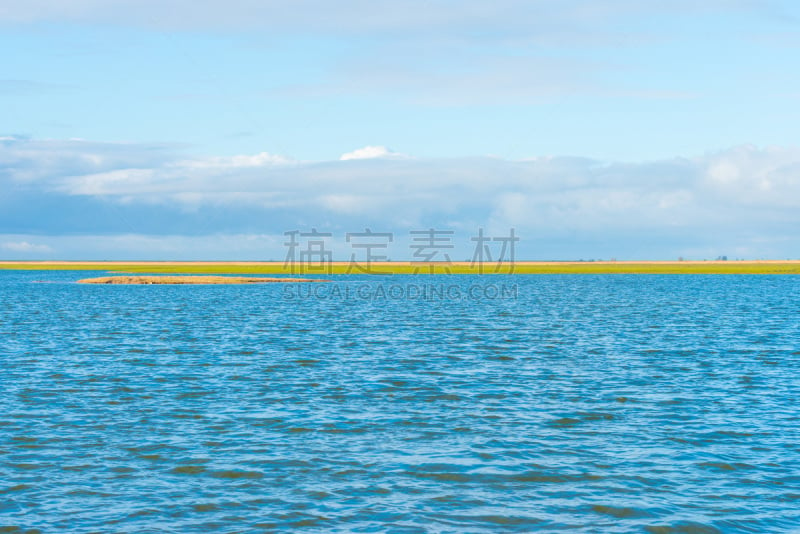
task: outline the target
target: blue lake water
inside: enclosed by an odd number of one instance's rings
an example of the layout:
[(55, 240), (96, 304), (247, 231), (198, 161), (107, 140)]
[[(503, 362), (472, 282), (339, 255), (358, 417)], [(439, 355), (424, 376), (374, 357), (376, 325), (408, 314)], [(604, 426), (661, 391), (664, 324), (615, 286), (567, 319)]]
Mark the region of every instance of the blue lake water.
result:
[(615, 275), (333, 277), (335, 284), (226, 286), (91, 286), (74, 284), (78, 278), (102, 273), (0, 271), (0, 524), (2, 532), (259, 532), (263, 531), (366, 532), (491, 532), (579, 530), (590, 532), (785, 532), (800, 529), (800, 278), (791, 276)]

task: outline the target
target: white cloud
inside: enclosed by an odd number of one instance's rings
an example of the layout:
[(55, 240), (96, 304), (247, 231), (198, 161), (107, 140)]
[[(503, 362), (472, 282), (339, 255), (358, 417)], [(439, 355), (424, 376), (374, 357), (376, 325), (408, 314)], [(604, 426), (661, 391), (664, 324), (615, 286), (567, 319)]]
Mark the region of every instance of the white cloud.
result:
[(6, 242), (0, 243), (0, 248), (7, 251), (28, 254), (32, 253), (36, 254), (49, 253), (53, 252), (52, 248), (46, 245), (35, 244), (25, 241), (19, 241), (15, 242)]
[(212, 157), (208, 158), (182, 161), (176, 164), (177, 167), (200, 168), (229, 168), (260, 167), (270, 165), (279, 165), (293, 163), (289, 158), (264, 152), (253, 155), (237, 155), (230, 157)]
[(319, 201), (322, 206), (336, 213), (345, 213), (350, 214), (364, 212), (375, 205), (372, 199), (350, 194), (331, 194), (319, 197)]
[(340, 159), (341, 161), (365, 159), (386, 158), (403, 158), (408, 157), (403, 154), (394, 152), (383, 146), (367, 146), (341, 155)]

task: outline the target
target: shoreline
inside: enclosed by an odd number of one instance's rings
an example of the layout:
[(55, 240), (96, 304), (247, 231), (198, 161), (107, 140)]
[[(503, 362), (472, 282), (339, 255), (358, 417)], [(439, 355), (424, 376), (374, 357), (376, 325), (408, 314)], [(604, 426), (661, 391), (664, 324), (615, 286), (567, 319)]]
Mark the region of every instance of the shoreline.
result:
[[(99, 266), (116, 265), (197, 265), (270, 266), (284, 266), (284, 261), (254, 261), (180, 260), (176, 261), (162, 260), (133, 260), (129, 261), (119, 260), (0, 260), (0, 266), (9, 265), (95, 265)], [(520, 260), (514, 262), (515, 265), (582, 265), (589, 264), (612, 265), (641, 264), (659, 264), (672, 265), (695, 264), (800, 264), (800, 259), (794, 260), (761, 259), (759, 260), (611, 260), (589, 260), (585, 261), (573, 260), (556, 261)], [(417, 266), (438, 265), (467, 266), (472, 263), (468, 261), (434, 262), (390, 261), (372, 262), (373, 266), (391, 266), (408, 265)], [(329, 263), (334, 266), (348, 266), (352, 262), (346, 261), (334, 261)], [(490, 266), (490, 261), (484, 264)]]
[(293, 269), (282, 262), (252, 262), (192, 261), (179, 262), (163, 261), (26, 261), (0, 261), (0, 270), (29, 270), (104, 271), (114, 274), (126, 275), (185, 274), (207, 275), (222, 274), (301, 275), (329, 276), (343, 274), (396, 275), (427, 274), (498, 274), (513, 275), (536, 274), (800, 274), (800, 260), (690, 261), (631, 260), (627, 261), (519, 261), (512, 264), (504, 264), (495, 272), (495, 264), (473, 265), (469, 262), (373, 262), (366, 273), (363, 264), (359, 268), (349, 262), (333, 262), (321, 268), (297, 265)]

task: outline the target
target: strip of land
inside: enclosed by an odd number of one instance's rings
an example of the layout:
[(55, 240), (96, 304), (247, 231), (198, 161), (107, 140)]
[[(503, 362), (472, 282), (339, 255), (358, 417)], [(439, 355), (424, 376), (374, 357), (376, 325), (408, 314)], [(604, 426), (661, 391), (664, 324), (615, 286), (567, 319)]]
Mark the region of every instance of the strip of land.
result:
[(31, 270), (67, 270), (84, 271), (91, 270), (122, 274), (180, 274), (211, 275), (227, 274), (324, 276), (340, 274), (495, 274), (800, 274), (800, 260), (760, 260), (756, 261), (612, 261), (561, 262), (549, 261), (542, 262), (522, 261), (497, 265), (493, 263), (474, 264), (469, 262), (380, 262), (367, 265), (348, 262), (333, 262), (322, 266), (293, 264), (281, 262), (164, 262), (82, 261), (78, 262), (62, 261), (0, 261), (0, 269)]
[(89, 278), (80, 280), (77, 283), (88, 284), (124, 284), (145, 285), (164, 284), (173, 285), (196, 284), (238, 284), (271, 283), (320, 282), (325, 280), (293, 278), (237, 277), (221, 276), (114, 276), (108, 277)]

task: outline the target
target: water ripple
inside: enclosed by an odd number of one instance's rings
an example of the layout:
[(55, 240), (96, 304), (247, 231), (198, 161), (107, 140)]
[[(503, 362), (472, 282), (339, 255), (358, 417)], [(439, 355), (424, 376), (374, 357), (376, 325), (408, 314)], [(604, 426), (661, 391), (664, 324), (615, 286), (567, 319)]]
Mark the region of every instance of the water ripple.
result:
[[(635, 276), (405, 277), (393, 283), (517, 284), (517, 299), (451, 300), (285, 299), (282, 286), (80, 286), (74, 272), (48, 272), (52, 284), (33, 284), (41, 272), (0, 272), (0, 407), (0, 532), (192, 532), (196, 531), (467, 532), (558, 530), (671, 533), (792, 531), (800, 527), (800, 451), (796, 405), (800, 356), (800, 286), (793, 276)], [(337, 277), (335, 284), (378, 286), (383, 278)]]

